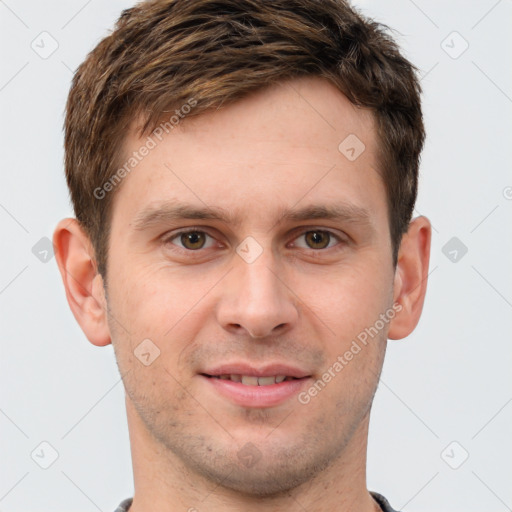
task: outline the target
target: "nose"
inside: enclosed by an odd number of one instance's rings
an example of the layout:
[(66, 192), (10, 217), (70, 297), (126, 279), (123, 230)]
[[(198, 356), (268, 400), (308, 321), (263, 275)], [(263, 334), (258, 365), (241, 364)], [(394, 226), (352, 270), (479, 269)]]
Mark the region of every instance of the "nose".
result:
[(280, 274), (279, 269), (270, 250), (265, 250), (261, 256), (253, 263), (248, 263), (239, 257), (235, 264), (235, 269), (229, 273), (223, 285), (223, 292), (217, 311), (218, 321), (222, 327), (232, 333), (243, 334), (248, 334), (253, 338), (262, 338), (278, 334), (282, 334), (291, 328), (298, 318), (297, 299), (290, 286)]

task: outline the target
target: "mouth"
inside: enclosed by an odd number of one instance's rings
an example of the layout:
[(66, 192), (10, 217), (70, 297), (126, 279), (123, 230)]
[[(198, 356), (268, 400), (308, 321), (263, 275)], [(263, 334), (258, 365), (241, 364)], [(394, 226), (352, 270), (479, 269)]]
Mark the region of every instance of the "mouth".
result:
[(247, 386), (266, 386), (299, 379), (295, 377), (282, 375), (265, 376), (261, 376), (233, 374), (212, 375), (204, 374), (200, 374), (206, 377), (223, 380), (228, 380), (233, 382), (237, 382)]
[(287, 402), (300, 392), (312, 380), (312, 375), (302, 370), (284, 365), (270, 365), (264, 368), (257, 368), (242, 364), (228, 365), (202, 372), (199, 375), (208, 386), (208, 390), (217, 396), (239, 406), (251, 408), (260, 408), (273, 407)]

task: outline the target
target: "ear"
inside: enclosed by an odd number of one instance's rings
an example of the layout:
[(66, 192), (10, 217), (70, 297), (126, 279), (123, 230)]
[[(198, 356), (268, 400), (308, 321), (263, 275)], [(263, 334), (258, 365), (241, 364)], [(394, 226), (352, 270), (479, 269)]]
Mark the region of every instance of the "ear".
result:
[(107, 307), (102, 276), (98, 273), (94, 255), (94, 250), (89, 238), (81, 227), (75, 218), (66, 218), (59, 222), (54, 232), (53, 243), (56, 248), (56, 258), (65, 289), (67, 300), (75, 318), (91, 343), (98, 346), (104, 346), (111, 343), (111, 339), (107, 319)]
[(388, 335), (389, 339), (401, 339), (409, 335), (415, 328), (420, 318), (423, 307), (427, 284), (428, 271), (430, 254), (431, 232), (431, 225), (428, 219), (424, 217), (418, 217), (410, 223), (408, 231), (403, 235), (399, 251), (394, 283), (394, 304), (400, 304), (402, 308), (395, 317), (391, 320)]

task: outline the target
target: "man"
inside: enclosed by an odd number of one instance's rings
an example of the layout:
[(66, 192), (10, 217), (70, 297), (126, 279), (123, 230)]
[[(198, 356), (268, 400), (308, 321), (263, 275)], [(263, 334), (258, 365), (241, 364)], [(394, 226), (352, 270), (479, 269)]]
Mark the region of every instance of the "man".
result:
[(122, 13), (113, 33), (100, 42), (77, 71), (69, 94), (65, 128), (66, 174), (77, 219), (61, 220), (54, 233), (58, 263), (72, 312), (91, 343), (98, 346), (113, 345), (124, 385), (134, 473), (135, 494), (118, 508), (132, 512), (187, 511), (392, 511), (389, 502), (366, 486), (366, 451), (370, 411), (388, 340), (406, 337), (419, 321), (426, 289), (431, 229), (426, 217), (410, 220), (417, 192), (418, 162), (424, 139), (418, 84), (414, 70), (380, 26), (363, 18), (342, 0), (156, 0), (142, 3)]

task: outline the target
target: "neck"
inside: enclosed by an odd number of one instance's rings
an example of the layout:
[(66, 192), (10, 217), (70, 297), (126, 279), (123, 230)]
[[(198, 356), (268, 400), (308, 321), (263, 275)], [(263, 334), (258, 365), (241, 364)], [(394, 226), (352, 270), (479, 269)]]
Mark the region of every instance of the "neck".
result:
[(334, 463), (315, 475), (311, 480), (295, 488), (278, 495), (265, 497), (246, 495), (222, 486), (208, 480), (196, 472), (152, 437), (127, 398), (127, 410), (132, 456), (135, 492), (130, 512), (171, 512), (182, 510), (193, 512), (222, 512), (246, 510), (253, 512), (288, 512), (300, 510), (311, 512), (376, 512), (381, 510), (366, 489), (366, 450), (368, 433), (369, 413), (361, 423), (348, 444)]

